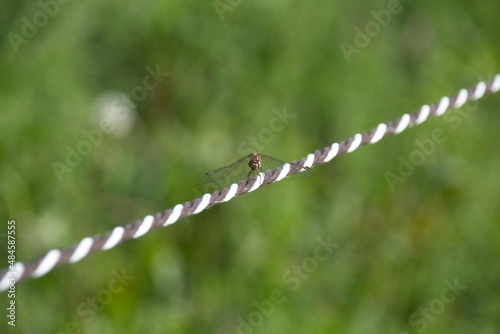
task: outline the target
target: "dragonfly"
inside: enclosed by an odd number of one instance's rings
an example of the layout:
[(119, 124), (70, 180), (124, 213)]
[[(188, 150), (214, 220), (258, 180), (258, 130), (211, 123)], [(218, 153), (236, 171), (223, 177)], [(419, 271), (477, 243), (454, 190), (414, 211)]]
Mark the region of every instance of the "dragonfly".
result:
[[(206, 173), (204, 176), (204, 180), (205, 184), (214, 184), (220, 187), (224, 187), (234, 183), (236, 183), (245, 179), (248, 180), (252, 177), (258, 176), (263, 170), (263, 168), (270, 169), (274, 169), (278, 167), (282, 167), (286, 162), (276, 158), (260, 153), (251, 153), (226, 166), (214, 170)], [(305, 170), (310, 168), (304, 167)]]

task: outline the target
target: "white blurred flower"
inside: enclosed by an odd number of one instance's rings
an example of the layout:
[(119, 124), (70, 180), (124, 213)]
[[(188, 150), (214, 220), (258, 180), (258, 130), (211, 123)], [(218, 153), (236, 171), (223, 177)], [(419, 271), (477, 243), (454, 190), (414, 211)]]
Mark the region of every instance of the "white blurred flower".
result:
[(108, 123), (112, 123), (112, 130), (109, 134), (119, 138), (123, 137), (130, 133), (136, 120), (136, 106), (129, 96), (123, 93), (115, 91), (110, 91), (103, 93), (95, 99), (93, 117), (96, 124), (100, 124), (104, 120)]

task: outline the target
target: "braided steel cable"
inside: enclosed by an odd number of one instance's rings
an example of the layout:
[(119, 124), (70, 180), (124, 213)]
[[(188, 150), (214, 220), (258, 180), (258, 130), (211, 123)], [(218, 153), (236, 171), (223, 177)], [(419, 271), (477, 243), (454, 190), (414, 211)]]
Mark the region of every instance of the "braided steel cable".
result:
[(74, 263), (95, 252), (110, 249), (125, 241), (138, 238), (154, 229), (170, 225), (185, 217), (199, 213), (217, 204), (229, 201), (233, 198), (253, 191), (265, 185), (279, 181), (287, 177), (303, 171), (304, 167), (309, 168), (331, 161), (334, 157), (354, 151), (362, 145), (373, 144), (387, 136), (398, 134), (409, 128), (422, 123), (431, 117), (442, 115), (451, 108), (459, 108), (467, 102), (477, 100), (500, 90), (500, 75), (496, 75), (488, 82), (478, 82), (475, 86), (468, 89), (462, 89), (456, 94), (450, 97), (443, 97), (435, 104), (422, 106), (418, 111), (411, 114), (404, 114), (399, 118), (386, 124), (382, 123), (367, 132), (357, 134), (347, 140), (333, 144), (306, 156), (300, 160), (285, 164), (280, 168), (260, 174), (255, 178), (246, 180), (210, 194), (205, 194), (201, 197), (158, 213), (154, 216), (148, 215), (143, 220), (124, 226), (119, 226), (104, 234), (85, 238), (68, 248), (50, 250), (44, 255), (29, 263), (16, 262), (13, 270), (3, 269), (0, 273), (0, 291), (7, 290), (10, 285), (27, 278), (35, 278), (45, 275), (56, 267), (66, 263)]

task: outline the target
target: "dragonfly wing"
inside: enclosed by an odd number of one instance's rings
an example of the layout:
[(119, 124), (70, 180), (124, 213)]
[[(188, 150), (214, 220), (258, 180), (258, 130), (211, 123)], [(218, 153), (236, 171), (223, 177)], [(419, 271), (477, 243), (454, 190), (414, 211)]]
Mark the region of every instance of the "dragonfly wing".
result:
[[(279, 159), (277, 159), (273, 157), (261, 154), (263, 163), (263, 166), (265, 162), (265, 167), (266, 169), (263, 168), (264, 172), (267, 169), (272, 169), (272, 170), (278, 167), (282, 168), (283, 166), (286, 162)], [(310, 176), (310, 172), (308, 167), (304, 167), (301, 173), (295, 175), (292, 177), (308, 177)]]
[(250, 158), (250, 155), (243, 157), (232, 163), (228, 165), (214, 170), (206, 173), (203, 178), (205, 184), (211, 183), (221, 187), (223, 187), (235, 182), (238, 182), (245, 179), (247, 174), (250, 169), (248, 162)]
[(270, 169), (273, 170), (277, 168), (278, 167), (282, 167), (286, 162), (276, 158), (267, 155), (261, 154), (261, 158), (262, 170), (265, 172)]

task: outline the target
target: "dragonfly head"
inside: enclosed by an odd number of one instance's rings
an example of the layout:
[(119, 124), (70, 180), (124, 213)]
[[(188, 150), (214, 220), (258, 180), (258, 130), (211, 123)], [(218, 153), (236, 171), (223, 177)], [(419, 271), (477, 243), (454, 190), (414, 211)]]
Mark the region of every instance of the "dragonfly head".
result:
[(252, 153), (249, 160), (248, 165), (251, 169), (253, 171), (257, 171), (261, 169), (261, 155), (256, 153)]

